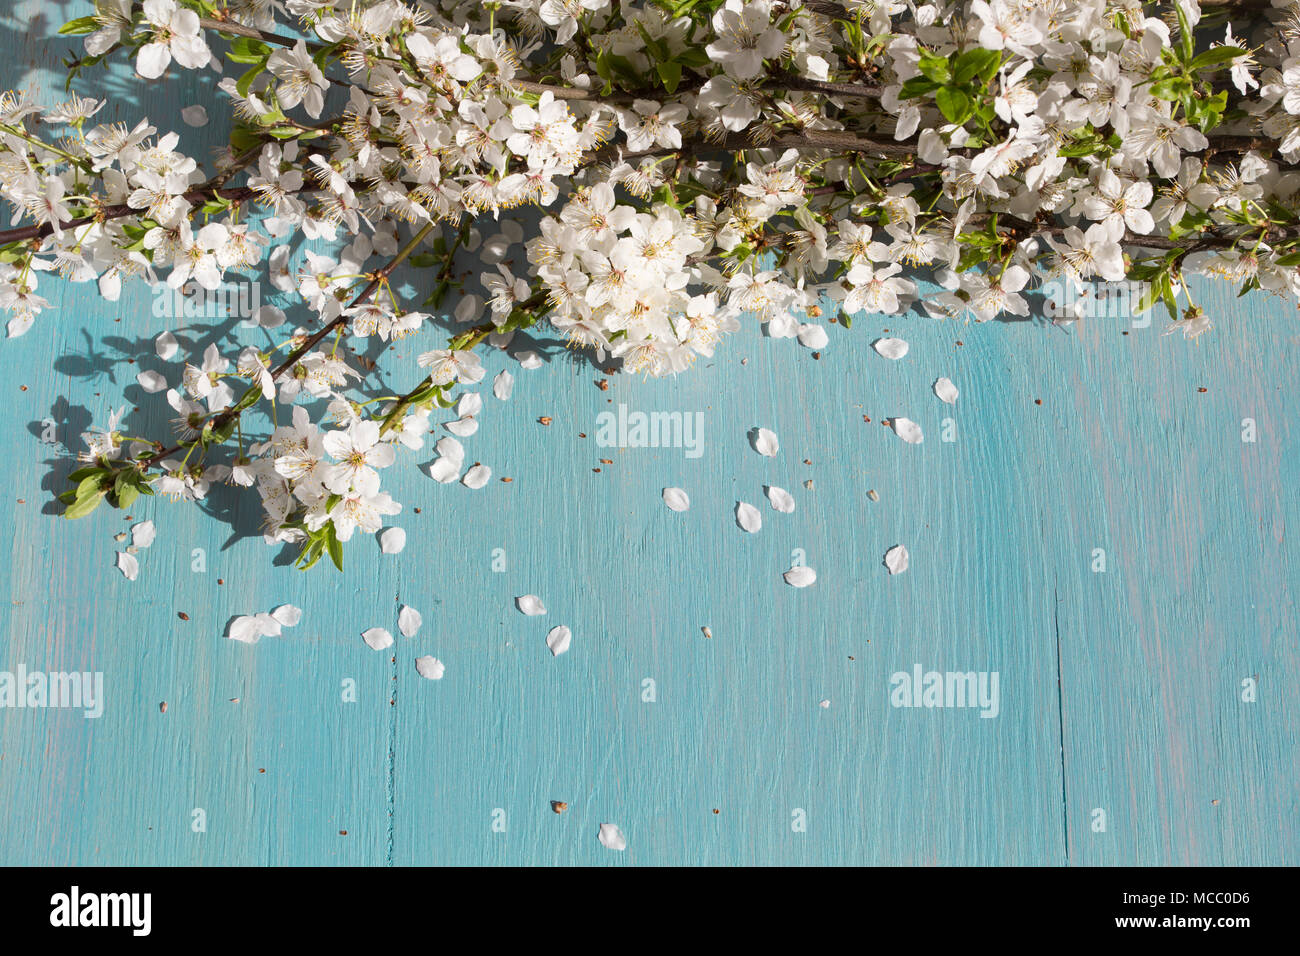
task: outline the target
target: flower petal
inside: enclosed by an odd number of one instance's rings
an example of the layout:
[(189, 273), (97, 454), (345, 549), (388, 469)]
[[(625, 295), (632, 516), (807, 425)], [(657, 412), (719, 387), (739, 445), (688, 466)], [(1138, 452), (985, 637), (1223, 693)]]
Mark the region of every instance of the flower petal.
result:
[(528, 594), (522, 596), (516, 597), (515, 602), (517, 607), (520, 612), (528, 616), (536, 616), (546, 614), (546, 609), (538, 595)]
[(906, 341), (896, 338), (880, 338), (873, 344), (873, 348), (882, 356), (888, 359), (895, 360), (903, 358), (907, 353), (910, 346)]
[(445, 674), (445, 665), (435, 657), (429, 656), (422, 656), (415, 659), (415, 668), (421, 677), (431, 680), (440, 680)]
[(610, 823), (600, 823), (598, 838), (601, 844), (608, 849), (618, 851), (625, 851), (627, 844), (626, 839), (622, 831), (617, 825)]
[(381, 650), (392, 645), (394, 640), (390, 632), (382, 628), (370, 628), (362, 633), (363, 641), (373, 649), (377, 650)]
[(139, 568), (138, 561), (134, 555), (126, 552), (117, 552), (116, 559), (116, 566), (126, 579), (130, 581), (135, 581), (137, 577)]
[(273, 609), (270, 616), (277, 621), (281, 626), (290, 627), (296, 626), (300, 621), (303, 613), (301, 609), (291, 604), (286, 604)]
[(796, 588), (803, 588), (809, 586), (815, 582), (817, 577), (815, 570), (806, 566), (795, 566), (784, 573), (783, 577), (787, 584)]
[(792, 496), (782, 488), (774, 486), (766, 486), (765, 491), (773, 510), (784, 513), (792, 513), (795, 509), (795, 502)]
[(476, 464), (467, 471), (462, 479), (462, 484), (471, 489), (481, 489), (490, 479), (492, 474), (491, 469), (484, 465), (480, 464)]
[(156, 526), (152, 520), (147, 520), (136, 524), (131, 528), (132, 545), (138, 548), (146, 548), (150, 546), (155, 539), (156, 533)]
[(776, 434), (768, 429), (759, 427), (753, 430), (750, 437), (752, 446), (759, 454), (768, 457), (773, 457), (779, 452), (779, 443)]
[(683, 512), (689, 509), (690, 505), (689, 497), (683, 489), (674, 487), (664, 488), (662, 492), (663, 499), (668, 508), (676, 512)]
[(902, 573), (908, 570), (910, 559), (909, 553), (904, 545), (896, 545), (887, 551), (884, 558), (884, 563), (891, 575)]
[(399, 632), (405, 637), (414, 637), (422, 625), (422, 614), (408, 605), (403, 605), (400, 610), (398, 620)]
[(382, 554), (398, 554), (405, 548), (407, 537), (405, 530), (400, 527), (390, 527), (382, 530), (378, 536)]
[(737, 525), (743, 530), (750, 533), (756, 533), (761, 529), (762, 525), (761, 515), (757, 508), (745, 502), (737, 502), (735, 513)]
[(553, 628), (549, 631), (546, 640), (547, 645), (554, 657), (569, 651), (571, 640), (571, 631), (567, 626), (561, 625)]
[(891, 425), (896, 434), (906, 442), (915, 444), (923, 442), (923, 434), (920, 426), (910, 419), (903, 417), (896, 417), (891, 420)]
[(933, 388), (936, 395), (940, 400), (950, 405), (955, 405), (959, 394), (958, 390), (952, 382), (947, 377), (940, 377), (935, 382)]

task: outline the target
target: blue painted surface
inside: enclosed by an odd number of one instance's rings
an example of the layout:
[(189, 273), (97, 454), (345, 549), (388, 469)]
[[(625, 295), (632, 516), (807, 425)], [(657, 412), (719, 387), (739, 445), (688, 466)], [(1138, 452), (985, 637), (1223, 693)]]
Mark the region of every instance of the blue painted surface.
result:
[[(430, 482), (407, 454), (386, 475), (410, 538), (403, 554), (384, 557), (372, 539), (349, 548), (347, 573), (275, 567), (256, 530), (255, 499), (222, 516), (150, 499), (131, 513), (160, 527), (133, 584), (112, 567), (123, 516), (105, 509), (82, 523), (56, 518), (50, 473), (66, 474), (65, 449), (40, 442), (41, 420), (54, 418), (63, 443), (127, 398), (156, 426), (166, 413), (133, 382), (157, 330), (148, 289), (130, 285), (119, 304), (47, 278), (40, 289), (56, 305), (27, 336), (0, 346), (0, 381), (11, 407), (0, 428), (11, 464), (0, 524), (10, 529), (1, 668), (104, 671), (107, 711), (98, 721), (60, 710), (0, 710), (0, 862), (72, 864), (1248, 864), (1297, 862), (1297, 611), (1300, 454), (1293, 387), (1300, 328), (1288, 306), (1215, 287), (1199, 291), (1218, 327), (1196, 344), (1103, 320), (1066, 331), (1034, 323), (959, 325), (910, 316), (835, 326), (821, 358), (748, 328), (722, 345), (715, 360), (673, 380), (610, 379), (552, 347), (546, 367), (529, 373), (494, 353), (488, 373), (512, 366), (518, 379), (509, 403), (487, 396), (481, 432), (466, 442), (468, 459), (491, 465), (495, 479), (480, 491)], [(1001, 714), (890, 707), (888, 676), (919, 663), (927, 669), (1000, 672)], [(704, 453), (596, 447), (596, 416), (622, 402), (632, 409), (704, 413)], [(306, 609), (302, 625), (251, 647), (222, 638), (228, 619), (288, 602)], [(169, 115), (199, 97), (191, 77), (156, 87), (164, 102), (113, 100), (110, 116)], [(400, 602), (424, 612), (424, 630), (381, 653), (363, 645), (362, 629), (395, 626)], [(44, 4), (22, 65), (50, 62), (62, 42), (44, 40), (71, 11)], [(401, 344), (382, 366), (399, 386), (418, 378), (411, 359), (432, 334)], [(868, 345), (887, 328), (913, 346), (902, 362), (884, 361)], [(799, 591), (780, 579), (800, 548), (820, 578)], [(927, 440), (909, 447), (879, 422), (899, 414), (918, 421)], [(775, 460), (753, 453), (746, 432), (762, 424), (781, 438)], [(760, 507), (763, 531), (747, 536), (732, 518), (738, 499)], [(559, 622), (573, 627), (573, 649), (552, 659), (544, 635)], [(881, 559), (896, 542), (911, 550), (911, 570), (891, 579)], [(786, 487), (799, 503), (791, 516), (769, 509), (762, 485)], [(610, 853), (595, 838), (600, 822), (618, 823), (629, 849)], [(447, 663), (443, 681), (421, 680), (412, 664), (423, 653)], [(692, 509), (675, 515), (659, 499), (670, 484), (690, 492)], [(525, 592), (541, 595), (549, 613), (528, 619), (512, 605)], [(940, 374), (962, 389), (954, 410), (930, 392)], [(197, 156), (220, 140), (216, 125), (186, 137)], [(1258, 678), (1258, 703), (1240, 701), (1245, 677)], [(5, 30), (22, 29), (31, 3), (9, 15)], [(1258, 423), (1258, 442), (1242, 442), (1242, 419)], [(1094, 548), (1106, 550), (1107, 572), (1091, 573)], [(193, 548), (205, 549), (207, 573), (191, 571)], [(193, 809), (206, 811), (207, 832), (191, 832)], [(1106, 812), (1106, 832), (1092, 832), (1094, 808)], [(345, 679), (356, 681), (357, 702), (341, 700)], [(943, 418), (952, 417), (956, 441), (941, 441)], [(506, 571), (492, 571), (493, 549), (504, 549)]]

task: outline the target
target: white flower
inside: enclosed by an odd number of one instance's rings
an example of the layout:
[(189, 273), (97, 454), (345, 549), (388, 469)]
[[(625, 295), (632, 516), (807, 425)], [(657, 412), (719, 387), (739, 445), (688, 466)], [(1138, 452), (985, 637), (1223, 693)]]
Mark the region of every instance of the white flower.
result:
[(299, 40), (291, 50), (280, 49), (271, 54), (267, 62), (267, 67), (280, 81), (277, 87), (277, 96), (280, 106), (287, 110), (302, 103), (308, 115), (318, 119), (323, 108), (323, 94), (328, 84), (320, 68), (316, 65), (303, 40)]
[(396, 458), (391, 443), (380, 441), (380, 423), (370, 420), (361, 420), (344, 430), (328, 432), (323, 439), (323, 448), (338, 463), (325, 466), (323, 482), (326, 488), (337, 494), (355, 493), (365, 497), (374, 496), (379, 491), (380, 479), (376, 469), (390, 466)]
[(176, 0), (144, 0), (143, 10), (149, 41), (140, 48), (136, 62), (137, 73), (146, 78), (153, 79), (161, 77), (173, 58), (184, 67), (194, 69), (206, 66), (210, 58), (210, 52), (201, 34), (199, 16), (193, 10), (178, 8)]

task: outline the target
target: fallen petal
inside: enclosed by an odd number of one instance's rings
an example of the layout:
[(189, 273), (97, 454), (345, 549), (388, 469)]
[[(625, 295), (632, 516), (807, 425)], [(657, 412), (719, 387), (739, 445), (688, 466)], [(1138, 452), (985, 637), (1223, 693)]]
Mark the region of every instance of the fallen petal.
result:
[(884, 558), (884, 562), (891, 575), (905, 572), (909, 566), (910, 557), (905, 545), (896, 545), (887, 551)]
[(363, 641), (373, 649), (377, 650), (381, 650), (392, 645), (394, 640), (390, 632), (382, 628), (370, 628), (362, 633)]
[(516, 597), (515, 602), (518, 609), (521, 613), (530, 616), (536, 616), (546, 614), (546, 609), (538, 596), (531, 594)]
[(779, 512), (786, 513), (792, 513), (795, 509), (795, 503), (793, 497), (786, 491), (780, 487), (772, 486), (767, 486), (765, 490), (770, 503), (773, 509)]
[(940, 377), (935, 382), (933, 388), (936, 395), (941, 401), (951, 405), (955, 405), (959, 394), (958, 390), (952, 382), (946, 377)]
[(922, 428), (916, 423), (908, 418), (896, 417), (891, 420), (891, 425), (898, 436), (908, 443), (921, 443), (923, 439)]
[(132, 540), (132, 545), (138, 548), (146, 548), (150, 546), (155, 539), (156, 533), (156, 526), (152, 520), (147, 520), (134, 525), (131, 530)]
[(815, 570), (810, 567), (804, 566), (795, 566), (784, 573), (783, 577), (787, 584), (793, 587), (802, 588), (809, 586), (815, 582), (817, 577)]
[(467, 471), (462, 479), (462, 484), (471, 489), (477, 489), (481, 488), (490, 480), (492, 472), (490, 468), (481, 464), (476, 464)]
[(303, 613), (301, 609), (290, 604), (286, 604), (273, 609), (270, 616), (277, 621), (280, 625), (287, 627), (292, 627), (297, 625), (300, 621)]
[(415, 659), (415, 667), (420, 676), (432, 680), (439, 680), (444, 676), (445, 666), (441, 661), (431, 656), (422, 656)]
[(136, 580), (139, 568), (138, 561), (135, 556), (125, 552), (117, 552), (116, 559), (116, 566), (126, 579), (130, 581)]
[(874, 349), (882, 356), (888, 359), (895, 360), (903, 358), (907, 353), (910, 346), (906, 341), (896, 338), (882, 338), (873, 343)]
[(617, 825), (610, 823), (601, 823), (599, 829), (599, 839), (602, 845), (611, 850), (620, 851), (625, 850), (627, 845), (625, 836)]
[(422, 625), (422, 614), (408, 605), (403, 605), (399, 612), (398, 624), (400, 633), (407, 638), (414, 637)]
[(398, 554), (405, 548), (407, 537), (405, 530), (399, 527), (391, 527), (382, 530), (378, 536), (382, 553), (389, 554)]
[(779, 443), (775, 433), (765, 428), (755, 428), (751, 433), (751, 444), (755, 451), (764, 456), (773, 457), (778, 453)]
[(504, 401), (508, 400), (511, 396), (514, 382), (514, 378), (508, 370), (503, 370), (495, 376), (493, 384), (493, 393), (497, 399)]
[(688, 495), (682, 488), (664, 488), (662, 493), (664, 501), (669, 508), (676, 512), (684, 512), (690, 507), (690, 501)]
[(568, 651), (571, 641), (571, 630), (566, 626), (561, 625), (551, 629), (548, 633), (546, 640), (547, 645), (554, 657)]
[(756, 507), (744, 502), (737, 502), (735, 514), (737, 523), (745, 532), (756, 533), (761, 529), (762, 523), (761, 515)]

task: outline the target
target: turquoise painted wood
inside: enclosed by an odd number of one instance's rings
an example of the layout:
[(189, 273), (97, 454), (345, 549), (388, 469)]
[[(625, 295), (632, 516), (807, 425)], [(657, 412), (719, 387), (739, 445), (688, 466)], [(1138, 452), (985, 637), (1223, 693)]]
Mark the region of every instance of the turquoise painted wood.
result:
[[(510, 364), (518, 379), (510, 402), (487, 397), (482, 430), (466, 442), (468, 456), (515, 480), (474, 491), (430, 482), (407, 455), (384, 478), (404, 504), (405, 552), (384, 557), (373, 540), (349, 549), (347, 573), (279, 567), (256, 533), (255, 501), (216, 513), (150, 500), (132, 513), (160, 528), (133, 584), (113, 568), (120, 512), (66, 523), (50, 500), (81, 430), (127, 400), (155, 427), (167, 414), (133, 382), (152, 360), (149, 290), (131, 286), (118, 304), (47, 278), (40, 288), (56, 305), (26, 337), (0, 344), (0, 441), (9, 461), (0, 525), (9, 529), (0, 669), (103, 671), (107, 706), (100, 720), (63, 710), (0, 710), (0, 862), (67, 864), (1297, 864), (1298, 621), (1300, 437), (1293, 394), (1300, 328), (1291, 309), (1264, 297), (1203, 290), (1217, 329), (1196, 343), (1100, 319), (1065, 331), (1035, 322), (962, 326), (913, 316), (834, 327), (822, 356), (748, 329), (722, 345), (715, 360), (669, 382), (600, 375), (542, 335), (547, 367), (529, 373), (493, 354), (489, 375)], [(999, 672), (1001, 713), (891, 707), (890, 674), (924, 669)], [(624, 403), (632, 410), (703, 413), (703, 456), (692, 461), (679, 449), (607, 449), (596, 446), (597, 416)], [(9, 84), (54, 84), (59, 24), (82, 5), (25, 2), (6, 15)], [(116, 76), (109, 117), (172, 116), (212, 81), (192, 76), (145, 90)], [(250, 647), (223, 639), (228, 619), (288, 602), (306, 609), (301, 626)], [(358, 636), (371, 625), (394, 631), (400, 602), (424, 612), (421, 634), (375, 653)], [(868, 345), (888, 328), (913, 346), (902, 362), (881, 360)], [(413, 358), (429, 333), (382, 367), (397, 386), (414, 380)], [(879, 422), (902, 414), (923, 425), (926, 442), (909, 447)], [(814, 587), (796, 591), (780, 577), (800, 553), (819, 574)], [(754, 454), (746, 434), (761, 424), (781, 438), (775, 460)], [(574, 629), (572, 650), (552, 659), (544, 634), (559, 622)], [(777, 515), (762, 498), (765, 483), (790, 489), (798, 509)], [(732, 514), (741, 499), (761, 508), (762, 532), (744, 534)], [(890, 578), (881, 558), (897, 542), (910, 548), (911, 570)], [(621, 826), (629, 849), (614, 854), (596, 840), (602, 821)], [(423, 653), (446, 662), (443, 681), (423, 681), (412, 664)], [(675, 515), (659, 499), (665, 485), (688, 490), (692, 509)], [(528, 619), (512, 605), (525, 592), (541, 595), (549, 613)], [(962, 390), (954, 410), (930, 392), (940, 374)], [(185, 139), (198, 156), (219, 142), (216, 124)], [(1258, 701), (1241, 701), (1243, 679), (1257, 680)], [(42, 443), (43, 420), (56, 422), (58, 445)], [(1257, 423), (1258, 441), (1242, 442), (1245, 418)], [(206, 572), (192, 571), (194, 549), (205, 550)], [(204, 329), (178, 335), (206, 345)]]

